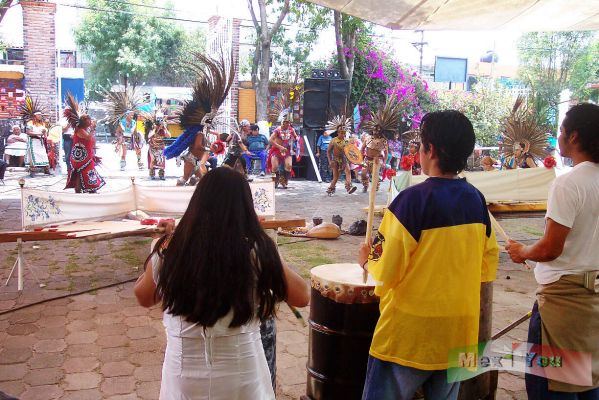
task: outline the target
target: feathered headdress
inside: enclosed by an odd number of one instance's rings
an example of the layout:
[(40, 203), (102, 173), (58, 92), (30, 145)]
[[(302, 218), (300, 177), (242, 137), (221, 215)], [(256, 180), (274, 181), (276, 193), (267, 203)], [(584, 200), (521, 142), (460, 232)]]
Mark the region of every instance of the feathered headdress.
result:
[(69, 125), (74, 129), (81, 128), (83, 124), (82, 117), (87, 116), (85, 112), (71, 93), (68, 93), (65, 104), (65, 108), (63, 112), (63, 115), (66, 119)]
[(23, 102), (19, 105), (19, 110), (23, 119), (25, 122), (33, 120), (34, 115), (38, 113), (46, 114), (45, 108), (42, 105), (38, 98), (33, 99), (31, 96), (26, 96)]
[(222, 52), (218, 60), (199, 53), (195, 55), (194, 60), (188, 63), (188, 68), (198, 75), (192, 89), (192, 99), (186, 102), (179, 114), (180, 124), (185, 128), (198, 125), (210, 124), (216, 115), (220, 107), (225, 100), (232, 85), (235, 75), (234, 59), (232, 53), (227, 62)]
[(403, 132), (401, 135), (401, 141), (404, 147), (404, 148), (408, 148), (410, 144), (417, 144), (421, 142), (420, 135), (420, 130), (418, 129), (414, 129)]
[(333, 133), (341, 129), (345, 131), (349, 134), (351, 131), (352, 126), (352, 122), (351, 118), (348, 118), (344, 115), (337, 115), (328, 121), (325, 127), (325, 131), (328, 133)]
[(285, 90), (275, 98), (270, 113), (271, 122), (279, 122), (288, 121), (293, 122), (293, 112), (295, 104), (300, 99), (304, 92), (299, 85), (296, 84)]
[(364, 129), (372, 134), (374, 131), (378, 130), (388, 139), (393, 139), (394, 133), (398, 131), (401, 114), (401, 104), (399, 103), (396, 95), (393, 94), (387, 97), (385, 104), (382, 109), (375, 112), (371, 112), (371, 119), (364, 124)]
[(503, 152), (506, 157), (512, 157), (516, 148), (521, 149), (526, 153), (529, 153), (534, 159), (542, 159), (545, 154), (545, 147), (547, 146), (548, 134), (541, 126), (537, 124), (534, 113), (529, 110), (524, 101), (524, 97), (519, 96), (516, 100), (511, 113), (507, 118), (504, 124), (503, 139)]
[(202, 54), (195, 54), (195, 59), (187, 64), (188, 68), (198, 75), (192, 89), (192, 99), (186, 102), (178, 115), (181, 126), (185, 129), (175, 142), (164, 150), (164, 155), (169, 159), (178, 156), (192, 143), (196, 136), (206, 125), (211, 127), (220, 107), (225, 100), (232, 85), (235, 75), (234, 59), (232, 53), (227, 62), (221, 52), (220, 60), (216, 60)]
[(135, 87), (129, 87), (121, 91), (116, 90), (112, 91), (108, 90), (104, 90), (104, 97), (105, 99), (103, 107), (107, 112), (107, 121), (110, 123), (117, 123), (123, 119), (128, 113), (139, 112), (139, 108), (143, 102), (143, 95), (137, 91)]

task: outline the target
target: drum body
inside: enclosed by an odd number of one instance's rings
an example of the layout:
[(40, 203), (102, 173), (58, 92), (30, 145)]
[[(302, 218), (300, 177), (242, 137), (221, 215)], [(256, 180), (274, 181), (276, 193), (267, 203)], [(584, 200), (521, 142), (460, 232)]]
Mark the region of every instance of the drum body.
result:
[(311, 273), (311, 296), (310, 311), (309, 356), (307, 366), (307, 397), (314, 400), (327, 399), (361, 399), (366, 373), (368, 354), (373, 334), (379, 315), (379, 300), (374, 294), (374, 282), (370, 279), (366, 284), (362, 284), (362, 270), (358, 264), (330, 264), (312, 268)]

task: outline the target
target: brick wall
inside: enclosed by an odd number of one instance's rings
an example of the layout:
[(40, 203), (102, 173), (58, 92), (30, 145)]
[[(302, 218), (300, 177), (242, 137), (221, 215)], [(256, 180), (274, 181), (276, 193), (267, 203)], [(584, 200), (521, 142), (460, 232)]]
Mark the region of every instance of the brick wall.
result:
[(56, 100), (57, 96), (56, 73), (55, 19), (56, 4), (47, 2), (35, 1), (20, 1), (23, 11), (23, 34), (25, 69), (25, 89), (34, 98), (38, 98), (49, 113), (45, 117), (52, 121), (56, 121)]
[(19, 105), (23, 98), (23, 86), (22, 79), (18, 79), (0, 78), (0, 119), (16, 118), (20, 116), (19, 109)]

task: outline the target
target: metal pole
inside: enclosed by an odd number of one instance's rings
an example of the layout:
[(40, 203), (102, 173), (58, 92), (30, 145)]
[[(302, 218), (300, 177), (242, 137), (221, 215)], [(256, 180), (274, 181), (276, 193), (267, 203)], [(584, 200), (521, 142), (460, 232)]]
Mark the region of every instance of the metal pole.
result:
[(419, 70), (419, 74), (422, 75), (423, 56), (424, 36), (424, 32), (422, 31), (420, 31), (421, 35), (420, 44), (420, 51)]

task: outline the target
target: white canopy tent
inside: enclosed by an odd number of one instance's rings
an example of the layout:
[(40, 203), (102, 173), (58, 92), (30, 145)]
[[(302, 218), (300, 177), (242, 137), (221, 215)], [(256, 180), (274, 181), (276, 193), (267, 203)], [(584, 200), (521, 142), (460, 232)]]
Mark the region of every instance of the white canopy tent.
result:
[(308, 0), (308, 1), (393, 29), (416, 30), (492, 30), (549, 31), (599, 30), (599, 0)]

